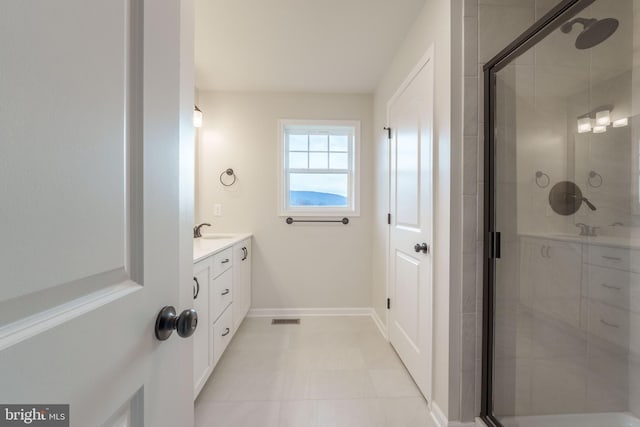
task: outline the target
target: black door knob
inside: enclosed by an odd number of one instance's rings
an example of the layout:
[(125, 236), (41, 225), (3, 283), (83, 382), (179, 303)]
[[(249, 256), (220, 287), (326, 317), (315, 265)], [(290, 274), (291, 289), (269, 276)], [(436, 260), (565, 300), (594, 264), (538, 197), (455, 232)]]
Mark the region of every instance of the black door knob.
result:
[(423, 243), (419, 244), (416, 244), (414, 247), (415, 252), (422, 252), (425, 254), (429, 253), (429, 246), (426, 244), (428, 243)]
[(184, 338), (190, 337), (196, 331), (198, 320), (198, 316), (195, 309), (185, 309), (180, 315), (176, 315), (175, 307), (171, 306), (165, 306), (160, 312), (156, 320), (155, 329), (155, 335), (157, 339), (163, 341), (168, 339), (171, 335), (174, 329), (177, 331), (178, 335)]

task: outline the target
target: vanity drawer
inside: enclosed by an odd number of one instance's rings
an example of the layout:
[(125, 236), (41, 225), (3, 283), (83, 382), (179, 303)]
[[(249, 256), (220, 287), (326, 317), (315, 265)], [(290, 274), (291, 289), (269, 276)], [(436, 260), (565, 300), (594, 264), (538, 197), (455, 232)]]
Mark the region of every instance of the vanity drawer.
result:
[(212, 258), (213, 267), (212, 274), (214, 278), (218, 276), (222, 273), (227, 270), (232, 266), (233, 260), (233, 248), (228, 248), (214, 255)]
[(227, 347), (233, 335), (232, 327), (233, 327), (232, 307), (228, 307), (216, 322), (212, 326), (212, 333), (213, 353), (213, 366), (215, 366), (219, 360), (222, 354)]
[(224, 272), (213, 280), (210, 295), (210, 301), (211, 317), (212, 323), (216, 321), (227, 307), (231, 304), (233, 295), (233, 277), (232, 270), (229, 269)]
[(607, 305), (599, 302), (591, 301), (588, 306), (588, 332), (604, 340), (614, 344), (625, 350), (633, 349), (638, 350), (638, 344), (637, 340), (631, 338), (630, 332), (632, 323), (638, 326), (638, 321), (640, 317), (628, 311)]
[(586, 270), (587, 286), (587, 296), (593, 300), (597, 300), (622, 309), (640, 312), (640, 274), (632, 272), (590, 265), (588, 265)]
[(640, 273), (640, 266), (637, 261), (640, 261), (640, 251), (621, 248), (616, 248), (594, 245), (590, 245), (587, 250), (588, 254), (587, 260), (588, 264), (611, 268), (637, 272)]

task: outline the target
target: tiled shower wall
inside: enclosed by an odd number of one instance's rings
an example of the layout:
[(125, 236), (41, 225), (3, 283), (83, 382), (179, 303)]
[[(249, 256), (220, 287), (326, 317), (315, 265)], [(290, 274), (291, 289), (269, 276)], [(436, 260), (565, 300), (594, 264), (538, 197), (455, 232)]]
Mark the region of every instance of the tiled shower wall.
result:
[(462, 342), (462, 374), (460, 378), (460, 413), (462, 421), (471, 421), (479, 414), (481, 390), (482, 293), (483, 193), (484, 178), (483, 163), (484, 130), (483, 117), (483, 65), (559, 2), (559, 0), (464, 0), (464, 94), (463, 211), (463, 288), (461, 306)]

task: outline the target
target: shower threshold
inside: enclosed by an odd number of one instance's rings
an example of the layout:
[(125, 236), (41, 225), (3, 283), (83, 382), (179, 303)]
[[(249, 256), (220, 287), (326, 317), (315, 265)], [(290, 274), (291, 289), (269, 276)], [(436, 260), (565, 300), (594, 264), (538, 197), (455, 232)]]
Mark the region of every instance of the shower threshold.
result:
[(556, 415), (524, 416), (518, 417), (507, 417), (500, 419), (504, 427), (640, 427), (640, 419), (630, 413), (620, 412), (609, 412), (607, 413), (560, 414)]

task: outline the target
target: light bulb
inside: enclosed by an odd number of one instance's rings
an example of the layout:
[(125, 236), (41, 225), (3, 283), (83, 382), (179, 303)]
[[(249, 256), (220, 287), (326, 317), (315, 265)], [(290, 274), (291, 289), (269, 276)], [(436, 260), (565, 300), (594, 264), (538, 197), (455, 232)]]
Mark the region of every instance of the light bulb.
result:
[(203, 114), (200, 109), (196, 106), (195, 105), (193, 119), (193, 124), (195, 128), (199, 128), (202, 126), (203, 120)]
[(616, 128), (620, 127), (624, 127), (628, 125), (628, 118), (623, 118), (621, 119), (615, 120), (613, 123), (613, 127)]
[(608, 110), (604, 110), (596, 112), (596, 125), (603, 126), (608, 126), (610, 123), (610, 111)]
[(591, 131), (592, 130), (591, 119), (588, 117), (578, 118), (578, 125), (577, 130), (578, 128), (578, 133), (586, 133)]
[(593, 129), (593, 133), (597, 134), (606, 132), (607, 127), (605, 126), (594, 126)]

